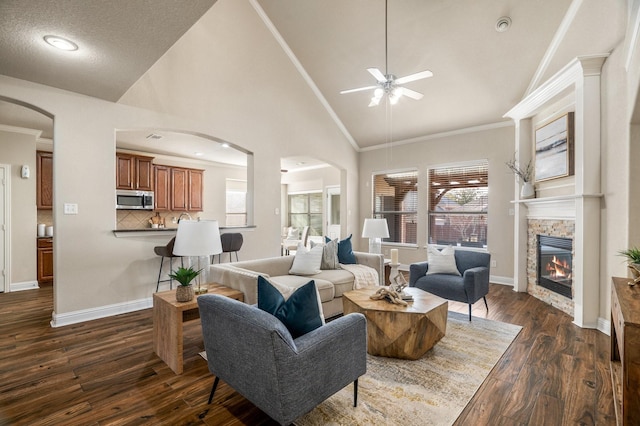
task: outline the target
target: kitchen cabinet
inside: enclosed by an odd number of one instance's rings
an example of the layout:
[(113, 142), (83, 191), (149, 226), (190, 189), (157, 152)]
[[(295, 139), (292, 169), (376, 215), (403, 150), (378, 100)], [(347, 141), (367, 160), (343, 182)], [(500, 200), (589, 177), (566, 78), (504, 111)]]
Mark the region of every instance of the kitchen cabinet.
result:
[(36, 195), (37, 209), (48, 210), (52, 209), (53, 201), (53, 152), (37, 151), (36, 154)]
[(193, 169), (160, 165), (154, 165), (155, 211), (203, 211), (203, 185), (204, 171), (199, 169)]
[(39, 285), (52, 284), (54, 276), (53, 267), (53, 238), (39, 238), (37, 241), (37, 280)]
[(155, 199), (155, 211), (169, 211), (171, 206), (170, 204), (171, 196), (171, 183), (170, 166), (154, 165), (154, 177)]
[(188, 211), (203, 211), (203, 170), (188, 169), (188, 174), (189, 179), (188, 206)]
[(116, 189), (123, 189), (147, 191), (153, 191), (154, 185), (153, 157), (148, 157), (123, 153), (116, 153)]

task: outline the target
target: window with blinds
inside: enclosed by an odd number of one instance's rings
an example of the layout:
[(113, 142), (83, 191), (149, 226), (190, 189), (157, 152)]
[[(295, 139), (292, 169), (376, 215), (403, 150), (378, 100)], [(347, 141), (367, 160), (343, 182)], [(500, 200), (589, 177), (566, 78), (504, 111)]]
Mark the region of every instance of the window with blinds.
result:
[(486, 247), (487, 243), (488, 187), (488, 161), (483, 161), (474, 165), (454, 166), (429, 169), (429, 212), (428, 216), (429, 224), (429, 242), (433, 244), (452, 245), (458, 245), (472, 247)]
[(323, 231), (322, 223), (323, 203), (321, 192), (291, 194), (288, 196), (289, 202), (289, 226), (293, 227), (301, 231), (306, 226), (310, 226), (309, 233), (310, 236), (321, 236)]
[(226, 215), (225, 226), (245, 226), (247, 222), (246, 202), (247, 184), (245, 180), (226, 179)]
[(373, 218), (386, 218), (389, 229), (390, 237), (382, 240), (388, 242), (406, 244), (417, 244), (417, 218), (418, 192), (417, 181), (418, 175), (417, 171), (406, 171), (408, 172), (377, 174), (373, 175), (373, 193), (374, 205)]

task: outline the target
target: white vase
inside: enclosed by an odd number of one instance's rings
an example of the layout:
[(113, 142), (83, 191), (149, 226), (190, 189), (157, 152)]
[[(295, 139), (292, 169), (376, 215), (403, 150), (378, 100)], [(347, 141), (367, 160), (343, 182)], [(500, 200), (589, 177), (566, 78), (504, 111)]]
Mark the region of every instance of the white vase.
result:
[(529, 182), (524, 182), (521, 189), (521, 194), (520, 194), (522, 199), (527, 199), (531, 198), (535, 196), (535, 190), (533, 184)]

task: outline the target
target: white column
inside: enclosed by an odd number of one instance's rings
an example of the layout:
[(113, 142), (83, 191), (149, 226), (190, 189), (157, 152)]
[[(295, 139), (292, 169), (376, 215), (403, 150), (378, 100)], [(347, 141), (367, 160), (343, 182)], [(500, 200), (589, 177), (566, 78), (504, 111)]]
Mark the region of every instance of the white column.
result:
[[(523, 292), (527, 292), (527, 251), (528, 247), (527, 222), (527, 208), (524, 204), (516, 202), (514, 208), (514, 291)], [(532, 126), (530, 118), (515, 120), (515, 145), (516, 159), (523, 168), (530, 161), (532, 154)], [(520, 201), (520, 184), (514, 176), (515, 184), (514, 200)]]

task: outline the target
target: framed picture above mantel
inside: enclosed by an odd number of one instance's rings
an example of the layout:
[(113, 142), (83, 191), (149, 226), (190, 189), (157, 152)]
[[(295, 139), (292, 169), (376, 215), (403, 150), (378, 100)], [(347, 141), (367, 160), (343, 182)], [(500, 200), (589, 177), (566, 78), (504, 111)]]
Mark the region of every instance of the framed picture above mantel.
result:
[(539, 182), (562, 177), (570, 176), (574, 174), (574, 113), (570, 112), (536, 129), (535, 134), (535, 182)]

